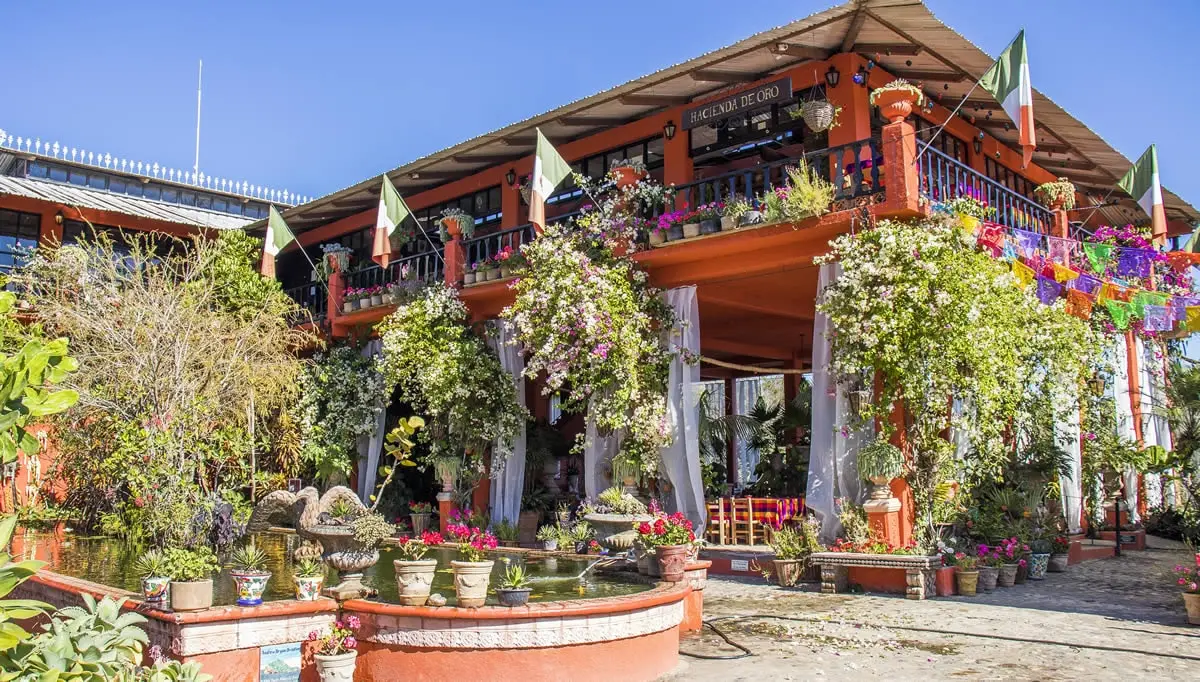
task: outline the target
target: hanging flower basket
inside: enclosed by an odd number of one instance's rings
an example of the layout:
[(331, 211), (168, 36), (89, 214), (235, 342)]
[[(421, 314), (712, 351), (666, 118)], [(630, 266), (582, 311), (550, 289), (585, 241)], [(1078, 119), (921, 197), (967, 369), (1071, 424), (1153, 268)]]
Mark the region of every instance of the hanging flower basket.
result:
[(803, 103), (800, 110), (801, 116), (808, 127), (815, 132), (823, 132), (832, 127), (836, 114), (836, 107), (827, 100), (816, 100)]

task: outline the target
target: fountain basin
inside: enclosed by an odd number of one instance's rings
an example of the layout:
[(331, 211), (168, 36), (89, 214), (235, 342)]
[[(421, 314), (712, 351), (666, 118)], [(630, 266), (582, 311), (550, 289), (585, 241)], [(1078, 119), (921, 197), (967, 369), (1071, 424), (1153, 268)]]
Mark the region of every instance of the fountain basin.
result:
[(585, 515), (584, 519), (596, 530), (596, 540), (600, 545), (613, 552), (624, 552), (632, 549), (637, 536), (636, 525), (643, 522), (653, 522), (655, 517), (648, 515), (607, 514), (593, 513)]

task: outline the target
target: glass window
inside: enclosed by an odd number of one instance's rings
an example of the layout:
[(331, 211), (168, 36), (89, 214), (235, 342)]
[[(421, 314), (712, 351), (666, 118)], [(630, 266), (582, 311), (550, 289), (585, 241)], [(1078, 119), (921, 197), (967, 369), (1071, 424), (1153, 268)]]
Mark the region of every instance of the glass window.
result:
[(176, 188), (164, 187), (161, 194), (161, 200), (170, 203), (177, 203), (179, 198), (179, 192)]
[(646, 148), (646, 154), (645, 163), (648, 169), (655, 169), (661, 167), (664, 163), (664, 158), (665, 138), (659, 137), (648, 141)]
[(158, 200), (161, 196), (161, 187), (153, 184), (147, 184), (144, 189), (144, 197), (153, 200)]
[(586, 170), (584, 174), (592, 178), (598, 178), (603, 177), (606, 171), (604, 164), (604, 158), (601, 156), (594, 156), (586, 160)]
[(107, 181), (106, 176), (98, 174), (89, 174), (89, 186), (95, 189), (106, 189)]
[(31, 177), (40, 178), (44, 178), (48, 177), (49, 171), (48, 167), (44, 164), (35, 162), (28, 165), (28, 175)]
[(108, 189), (112, 192), (117, 193), (126, 193), (126, 183), (124, 179), (114, 177), (109, 179), (109, 185)]
[(229, 208), (229, 202), (223, 198), (213, 197), (211, 200), (211, 208), (217, 211), (228, 212)]
[(40, 215), (0, 209), (0, 271), (5, 272), (11, 271), (13, 267), (23, 264), (28, 252), (37, 246), (39, 233)]
[(179, 200), (181, 204), (189, 206), (196, 206), (196, 195), (194, 192), (186, 191), (181, 191)]
[(69, 171), (69, 176), (68, 181), (72, 184), (83, 186), (87, 185), (88, 178), (87, 174), (81, 171), (73, 169)]
[(126, 186), (125, 193), (131, 196), (142, 196), (143, 192), (143, 184), (137, 181), (131, 181)]
[(214, 197), (204, 194), (199, 194), (196, 198), (196, 206), (200, 208), (210, 209), (214, 207)]
[(68, 175), (66, 169), (58, 166), (51, 166), (49, 169), (49, 179), (59, 182), (66, 182), (68, 179)]

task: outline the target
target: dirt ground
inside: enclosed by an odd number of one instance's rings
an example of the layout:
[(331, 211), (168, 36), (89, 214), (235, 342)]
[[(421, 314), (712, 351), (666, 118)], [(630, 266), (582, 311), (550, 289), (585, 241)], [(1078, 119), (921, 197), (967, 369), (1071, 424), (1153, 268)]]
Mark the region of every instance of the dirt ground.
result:
[[(919, 601), (883, 595), (821, 595), (815, 585), (799, 589), (782, 589), (757, 580), (713, 577), (705, 592), (705, 618), (752, 654), (733, 660), (712, 660), (683, 655), (681, 667), (666, 679), (683, 681), (923, 679), (1052, 680), (1200, 680), (1200, 627), (1188, 626), (1181, 597), (1169, 574), (1174, 565), (1193, 561), (1180, 544), (1154, 539), (1152, 548), (1116, 559), (1097, 560), (1070, 567), (1067, 572), (971, 598), (959, 597)], [(701, 634), (684, 638), (680, 651), (703, 656), (735, 656), (741, 653), (708, 627)]]

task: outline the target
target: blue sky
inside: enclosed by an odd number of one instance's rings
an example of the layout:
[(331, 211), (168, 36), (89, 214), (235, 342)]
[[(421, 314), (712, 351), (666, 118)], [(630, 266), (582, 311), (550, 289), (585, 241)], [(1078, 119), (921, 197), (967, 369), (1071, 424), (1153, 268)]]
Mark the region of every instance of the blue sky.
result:
[[(189, 169), (193, 161), (197, 58), (205, 59), (201, 171), (314, 196), (339, 189), (423, 155), (826, 8), (833, 2), (718, 2), (714, 0), (612, 0), (594, 5), (543, 1), (504, 3), (464, 0), (453, 2), (243, 2), (170, 3), (129, 0), (122, 2), (11, 3), (3, 11), (7, 26), (0, 84), (0, 127), (15, 135), (34, 136), (100, 152)], [(1188, 166), (1200, 150), (1200, 136), (1186, 120), (1200, 99), (1190, 80), (1190, 44), (1200, 20), (1200, 2), (1142, 2), (1135, 17), (1124, 0), (1008, 0), (1000, 4), (927, 0), (936, 15), (990, 54), (997, 54), (1023, 24), (1027, 31), (1034, 84), (1132, 159), (1157, 141), (1165, 184), (1195, 204), (1200, 204), (1200, 178)]]

